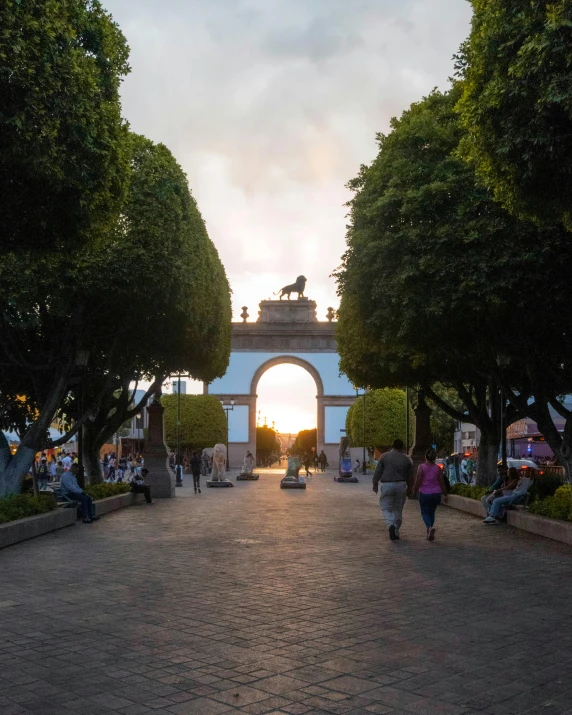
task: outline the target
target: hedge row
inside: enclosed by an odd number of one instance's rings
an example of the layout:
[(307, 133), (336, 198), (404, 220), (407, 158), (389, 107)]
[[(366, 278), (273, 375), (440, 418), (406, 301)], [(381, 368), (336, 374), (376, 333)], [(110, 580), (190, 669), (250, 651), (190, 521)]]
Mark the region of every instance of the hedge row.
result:
[(48, 512), (54, 509), (56, 506), (55, 500), (50, 496), (41, 495), (38, 497), (26, 494), (8, 496), (0, 499), (0, 524)]

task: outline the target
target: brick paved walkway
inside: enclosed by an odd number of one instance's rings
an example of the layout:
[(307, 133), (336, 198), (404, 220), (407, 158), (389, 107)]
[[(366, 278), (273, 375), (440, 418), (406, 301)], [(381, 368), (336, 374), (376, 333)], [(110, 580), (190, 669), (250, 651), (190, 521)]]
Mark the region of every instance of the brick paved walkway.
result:
[(475, 518), (445, 508), (438, 513), (438, 541), (428, 544), (415, 502), (407, 505), (401, 542), (389, 543), (370, 484), (337, 485), (329, 475), (315, 476), (306, 491), (280, 491), (276, 475), (264, 474), (258, 483), (239, 482), (234, 489), (206, 490), (197, 498), (185, 487), (185, 498), (135, 507), (104, 517), (98, 524), (78, 526), (0, 551), (0, 711), (2, 715), (136, 714), (303, 713), (456, 715), (478, 713), (572, 714), (572, 549), (505, 527), (485, 527)]

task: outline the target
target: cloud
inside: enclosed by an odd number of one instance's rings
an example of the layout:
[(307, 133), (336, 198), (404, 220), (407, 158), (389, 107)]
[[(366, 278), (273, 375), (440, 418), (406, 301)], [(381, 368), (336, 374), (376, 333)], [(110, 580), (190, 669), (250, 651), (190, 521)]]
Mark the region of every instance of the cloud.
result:
[(337, 304), (334, 281), (329, 277), (344, 251), (346, 202), (350, 196), (344, 186), (376, 153), (375, 132), (388, 130), (390, 119), (436, 86), (444, 87), (452, 70), (451, 56), (469, 31), (470, 5), (454, 0), (246, 0), (109, 0), (105, 3), (122, 28), (130, 44), (132, 72), (122, 88), (124, 113), (134, 130), (168, 145), (182, 165), (232, 283), (236, 308), (246, 304), (254, 317), (258, 301), (302, 273), (309, 277), (308, 296), (318, 299), (321, 315), (330, 304)]

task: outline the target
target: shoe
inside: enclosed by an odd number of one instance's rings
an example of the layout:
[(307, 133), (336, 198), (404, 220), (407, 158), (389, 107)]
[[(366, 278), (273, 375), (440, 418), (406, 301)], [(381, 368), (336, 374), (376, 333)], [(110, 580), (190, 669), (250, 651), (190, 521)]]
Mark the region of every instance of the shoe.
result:
[(199, 493), (201, 493), (201, 489), (199, 487), (198, 492)]
[(83, 523), (88, 524), (92, 523), (92, 519), (90, 518), (86, 519), (83, 519)]
[(429, 539), (430, 527), (429, 529), (429, 526), (426, 530), (426, 537), (428, 541)]
[(100, 520), (101, 517), (99, 516), (92, 516), (91, 519), (91, 521), (96, 521)]
[(396, 532), (396, 529), (394, 525), (389, 526), (389, 534), (390, 540), (398, 540), (399, 538)]
[(498, 520), (491, 516), (487, 516), (483, 521), (483, 523), (488, 524), (497, 524), (499, 523)]
[(435, 537), (435, 528), (431, 527), (428, 533), (428, 537), (427, 537), (429, 541), (434, 541)]

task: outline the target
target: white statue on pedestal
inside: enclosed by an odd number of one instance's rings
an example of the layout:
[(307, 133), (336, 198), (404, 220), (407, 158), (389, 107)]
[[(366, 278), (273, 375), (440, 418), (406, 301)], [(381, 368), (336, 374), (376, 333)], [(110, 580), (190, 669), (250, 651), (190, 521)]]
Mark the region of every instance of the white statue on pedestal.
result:
[(222, 444), (217, 444), (214, 446), (212, 470), (210, 479), (213, 481), (222, 481), (225, 479), (226, 467), (226, 447)]
[(241, 474), (246, 475), (252, 475), (254, 468), (254, 458), (250, 451), (248, 451), (245, 457)]

